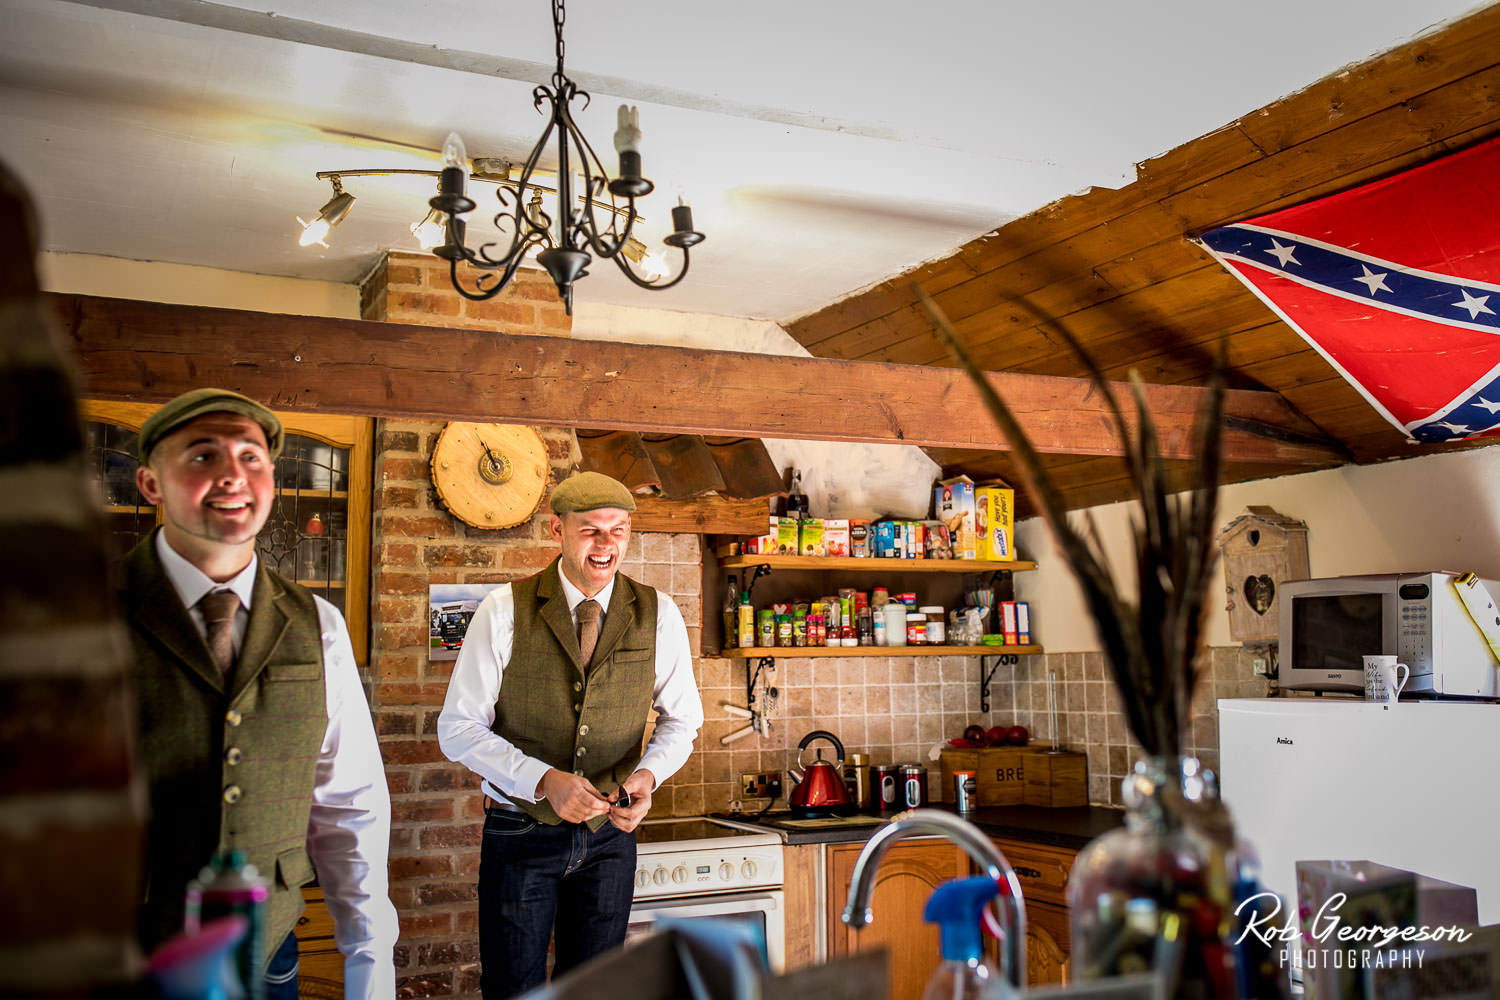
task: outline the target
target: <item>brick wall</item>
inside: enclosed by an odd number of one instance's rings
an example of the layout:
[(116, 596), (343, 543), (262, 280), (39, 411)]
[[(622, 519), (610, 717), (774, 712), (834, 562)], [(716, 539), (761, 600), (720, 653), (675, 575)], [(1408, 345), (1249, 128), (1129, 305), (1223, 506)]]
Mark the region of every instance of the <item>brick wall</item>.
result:
[[(400, 996), (478, 996), (476, 886), (482, 813), (476, 777), (442, 757), (434, 732), (452, 663), (428, 659), (428, 586), (435, 583), (505, 582), (545, 567), (555, 553), (543, 514), (516, 528), (498, 531), (472, 529), (447, 513), (433, 491), (428, 464), (441, 423), (383, 420), (377, 423), (373, 535), (372, 642), (373, 703), (395, 810), (391, 858), (392, 894), (402, 919), (397, 955)], [(719, 739), (744, 725), (720, 706), (746, 704), (746, 662), (696, 657), (695, 672), (708, 718), (685, 768), (656, 792), (652, 817), (687, 816), (725, 809), (737, 795), (739, 773), (787, 770), (802, 736), (815, 729), (831, 730), (853, 751), (867, 752), (873, 763), (928, 762), (934, 797), (941, 797), (928, 751), (969, 724), (1026, 724), (1038, 738), (1047, 738), (1045, 680), (1048, 668), (1058, 671), (1061, 732), (1066, 743), (1088, 750), (1092, 801), (1117, 803), (1119, 781), (1136, 756), (1097, 652), (1031, 657), (995, 673), (989, 714), (979, 712), (980, 662), (974, 657), (787, 658), (765, 680), (778, 694), (771, 734), (722, 745)], [(546, 275), (523, 272), (512, 289), (489, 304), (463, 301), (448, 286), (447, 269), (432, 257), (394, 253), (372, 275), (363, 292), (367, 319), (566, 336), (569, 322)], [(634, 535), (622, 571), (670, 594), (683, 612), (696, 651), (701, 621), (701, 554), (698, 536), (642, 533)], [(1210, 680), (1200, 693), (1195, 745), (1211, 752), (1216, 742), (1212, 698), (1241, 695), (1249, 672), (1234, 650), (1214, 650)], [(571, 465), (576, 448), (568, 431), (545, 430), (555, 481)]]

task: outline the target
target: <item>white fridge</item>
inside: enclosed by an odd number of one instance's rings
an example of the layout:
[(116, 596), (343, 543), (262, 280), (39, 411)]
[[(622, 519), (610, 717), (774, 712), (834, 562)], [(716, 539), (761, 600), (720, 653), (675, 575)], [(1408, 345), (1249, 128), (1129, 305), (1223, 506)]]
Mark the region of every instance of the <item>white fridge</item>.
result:
[(1477, 889), (1480, 924), (1500, 923), (1500, 705), (1469, 702), (1403, 702), (1392, 706), (1347, 699), (1298, 697), (1271, 699), (1224, 699), (1219, 701), (1220, 786), (1241, 838), (1250, 841), (1262, 860), (1262, 882), (1296, 908), (1295, 861), (1316, 859), (1369, 860)]

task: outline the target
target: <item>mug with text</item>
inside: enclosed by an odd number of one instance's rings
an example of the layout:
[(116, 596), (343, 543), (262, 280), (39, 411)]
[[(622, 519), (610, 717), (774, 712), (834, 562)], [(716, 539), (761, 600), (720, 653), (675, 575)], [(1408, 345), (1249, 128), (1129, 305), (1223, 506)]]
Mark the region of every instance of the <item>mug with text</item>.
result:
[(1365, 655), (1363, 659), (1364, 673), (1364, 700), (1394, 704), (1409, 678), (1410, 672), (1408, 665), (1398, 662), (1395, 655)]

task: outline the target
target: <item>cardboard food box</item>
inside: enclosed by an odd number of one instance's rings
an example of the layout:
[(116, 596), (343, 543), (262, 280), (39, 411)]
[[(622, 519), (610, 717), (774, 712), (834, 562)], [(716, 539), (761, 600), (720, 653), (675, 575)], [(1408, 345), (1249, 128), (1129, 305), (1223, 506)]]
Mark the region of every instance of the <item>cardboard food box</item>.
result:
[[(1370, 955), (1383, 949), (1360, 939), (1340, 940), (1339, 931), (1345, 928), (1425, 928), (1429, 930), (1477, 924), (1477, 895), (1472, 888), (1438, 880), (1425, 875), (1364, 860), (1307, 860), (1295, 862), (1298, 914), (1303, 935), (1301, 942), (1304, 996), (1309, 1000), (1365, 998)], [(1387, 947), (1401, 947), (1405, 942), (1396, 941)], [(1423, 949), (1425, 944), (1415, 944), (1413, 949)]]
[(849, 523), (850, 541), (850, 556), (857, 558), (867, 558), (873, 556), (872, 535), (871, 526), (868, 520), (858, 519), (851, 519)]
[(930, 559), (953, 559), (952, 551), (951, 538), (946, 525), (939, 521), (932, 520), (922, 522), (924, 557)]
[(747, 539), (744, 546), (744, 551), (748, 554), (776, 554), (778, 546), (778, 515), (768, 515), (768, 532), (764, 535)]
[(966, 475), (939, 481), (934, 491), (934, 519), (943, 522), (948, 528), (952, 547), (953, 557), (957, 559), (978, 559), (977, 551), (975, 483)]
[(823, 556), (827, 554), (826, 550), (823, 519), (814, 518), (803, 518), (799, 523), (799, 540), (798, 553), (804, 556)]
[(784, 517), (779, 519), (777, 527), (777, 534), (776, 553), (783, 555), (797, 555), (799, 550), (799, 519)]
[(822, 523), (825, 548), (825, 554), (830, 557), (851, 557), (851, 526), (848, 519), (824, 519)]
[(996, 481), (975, 488), (974, 493), (977, 559), (993, 561), (1012, 561), (1016, 558), (1014, 543), (1014, 489), (1001, 481)]

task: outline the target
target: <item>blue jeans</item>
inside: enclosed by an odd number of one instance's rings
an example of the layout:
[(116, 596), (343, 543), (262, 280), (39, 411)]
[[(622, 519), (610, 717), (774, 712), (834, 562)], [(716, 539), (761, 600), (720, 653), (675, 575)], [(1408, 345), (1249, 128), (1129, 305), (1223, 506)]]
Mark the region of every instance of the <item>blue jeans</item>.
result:
[(289, 933), (272, 955), (265, 974), (264, 1000), (298, 1000), (298, 944), (294, 933)]
[(493, 809), (487, 813), (484, 826), (478, 887), (481, 988), (485, 1000), (503, 1000), (545, 983), (549, 939), (554, 937), (554, 978), (624, 941), (632, 902), (636, 853), (635, 836), (606, 823), (594, 834), (585, 825), (564, 823), (549, 827), (522, 813)]

